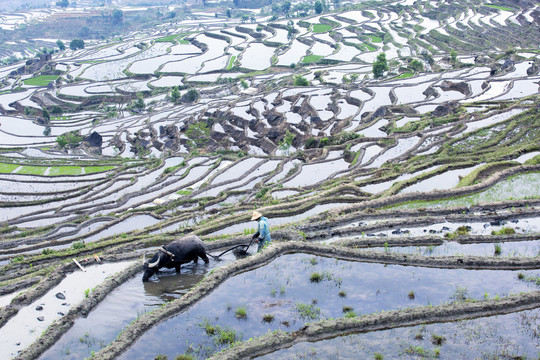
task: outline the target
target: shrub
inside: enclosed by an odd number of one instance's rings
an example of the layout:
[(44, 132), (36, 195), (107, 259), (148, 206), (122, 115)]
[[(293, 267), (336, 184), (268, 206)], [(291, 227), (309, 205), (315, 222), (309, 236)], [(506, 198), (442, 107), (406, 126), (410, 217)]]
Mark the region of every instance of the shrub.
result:
[(193, 102), (197, 101), (200, 97), (200, 93), (195, 89), (190, 89), (183, 97), (184, 101), (189, 102)]
[(315, 272), (310, 275), (310, 282), (318, 282), (322, 281), (323, 275), (317, 272)]
[(270, 314), (264, 314), (263, 317), (263, 322), (270, 323), (274, 320), (274, 315)]
[(514, 228), (509, 227), (505, 227), (497, 231), (493, 230), (491, 234), (494, 235), (510, 235), (515, 234), (515, 232)]
[(294, 77), (294, 86), (309, 86), (310, 84), (308, 80), (305, 77), (298, 75)]
[(80, 240), (80, 241), (73, 242), (71, 245), (71, 248), (75, 250), (82, 249), (86, 247), (84, 240)]

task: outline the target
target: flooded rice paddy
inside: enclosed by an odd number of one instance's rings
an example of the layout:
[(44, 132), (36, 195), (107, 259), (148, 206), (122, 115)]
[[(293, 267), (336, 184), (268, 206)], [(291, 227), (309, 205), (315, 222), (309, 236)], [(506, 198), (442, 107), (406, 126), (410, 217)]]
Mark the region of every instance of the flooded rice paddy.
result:
[[(171, 358), (190, 351), (198, 357), (203, 358), (221, 347), (206, 329), (205, 324), (231, 330), (240, 340), (278, 329), (293, 331), (301, 327), (305, 322), (321, 319), (343, 317), (343, 306), (350, 306), (358, 315), (412, 306), (435, 305), (449, 301), (465, 292), (466, 296), (475, 299), (482, 299), (487, 292), (491, 297), (533, 289), (535, 286), (519, 280), (515, 271), (450, 270), (349, 262), (305, 254), (295, 254), (280, 257), (268, 265), (234, 277), (185, 312), (156, 326), (135, 343), (121, 358), (140, 359), (156, 356), (156, 351)], [(315, 272), (322, 277), (319, 282), (309, 281)], [(245, 308), (245, 317), (237, 318), (238, 308)], [(274, 315), (270, 323), (261, 321), (266, 314)], [(414, 299), (409, 299), (408, 295), (413, 290), (415, 295)], [(340, 292), (344, 292), (347, 296), (339, 296)]]
[[(153, 358), (161, 353), (171, 358), (187, 353), (197, 358), (219, 357), (216, 351), (248, 345), (277, 330), (291, 334), (316, 321), (412, 309), (474, 299), (474, 305), (512, 294), (530, 295), (538, 291), (539, 221), (539, 135), (538, 6), (521, 3), (508, 8), (464, 0), (418, 4), (407, 2), (335, 4), (321, 14), (277, 13), (274, 18), (254, 13), (248, 22), (219, 10), (175, 8), (176, 18), (109, 39), (88, 41), (84, 49), (53, 52), (49, 58), (35, 57), (45, 47), (54, 47), (57, 39), (35, 39), (35, 43), (10, 41), (0, 44), (0, 61), (12, 55), (32, 57), (0, 68), (0, 246), (0, 357), (10, 359)], [(471, 319), (464, 313), (459, 323), (437, 323), (354, 334), (336, 333), (334, 338), (310, 343), (300, 342), (262, 358), (377, 358), (458, 358), (537, 357), (539, 303), (531, 303), (527, 311)], [(209, 248), (222, 250), (249, 242), (257, 223), (250, 220), (254, 209), (268, 217), (274, 245), (244, 259), (228, 252), (223, 261), (185, 265), (180, 276), (169, 270), (142, 284), (141, 272), (117, 285), (87, 314), (66, 315), (74, 306), (94, 300), (93, 291), (163, 245), (186, 234), (199, 234)], [(50, 9), (1, 13), (2, 35), (24, 30), (72, 10)], [(220, 274), (245, 261), (260, 262), (224, 275), (211, 291), (182, 310), (160, 318), (161, 311), (192, 297)], [(291, 240), (295, 246), (322, 246), (328, 257), (292, 251), (274, 256), (268, 254)], [(77, 271), (71, 260), (93, 259), (94, 254), (106, 259), (104, 264)], [(374, 77), (373, 64), (383, 52), (389, 64), (381, 77)], [(374, 242), (366, 249), (350, 249), (356, 244)], [(360, 253), (371, 262), (349, 261)], [(440, 269), (423, 266), (445, 260)], [(61, 333), (52, 322), (67, 322)], [(403, 266), (410, 257), (420, 266)], [(140, 329), (151, 318), (157, 325)], [(460, 268), (476, 261), (475, 270)], [(348, 250), (347, 260), (334, 255)]]

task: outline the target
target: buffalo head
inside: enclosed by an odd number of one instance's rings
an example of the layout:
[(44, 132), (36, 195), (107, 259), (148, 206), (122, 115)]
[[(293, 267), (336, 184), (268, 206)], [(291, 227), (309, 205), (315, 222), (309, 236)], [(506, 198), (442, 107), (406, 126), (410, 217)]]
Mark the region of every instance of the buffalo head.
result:
[(143, 281), (148, 281), (149, 278), (155, 273), (159, 270), (159, 268), (163, 266), (163, 262), (165, 255), (159, 252), (157, 252), (150, 261), (143, 261), (144, 274), (143, 275)]

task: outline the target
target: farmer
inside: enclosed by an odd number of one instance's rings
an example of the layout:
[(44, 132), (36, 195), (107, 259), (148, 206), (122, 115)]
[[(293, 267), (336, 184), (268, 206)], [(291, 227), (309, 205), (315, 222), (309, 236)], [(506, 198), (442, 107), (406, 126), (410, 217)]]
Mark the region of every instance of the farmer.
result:
[(258, 244), (258, 252), (260, 252), (263, 248), (271, 243), (270, 228), (269, 229), (268, 219), (261, 214), (257, 211), (253, 211), (253, 214), (251, 220), (253, 221), (257, 221), (258, 225), (257, 232), (253, 235), (252, 239), (254, 239)]

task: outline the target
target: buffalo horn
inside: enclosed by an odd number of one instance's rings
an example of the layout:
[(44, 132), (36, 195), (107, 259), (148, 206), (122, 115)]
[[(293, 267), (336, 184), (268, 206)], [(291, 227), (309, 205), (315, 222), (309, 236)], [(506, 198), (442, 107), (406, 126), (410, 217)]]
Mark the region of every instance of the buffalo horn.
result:
[(148, 266), (150, 268), (156, 267), (158, 264), (160, 259), (158, 255), (158, 259), (153, 263), (149, 263)]

